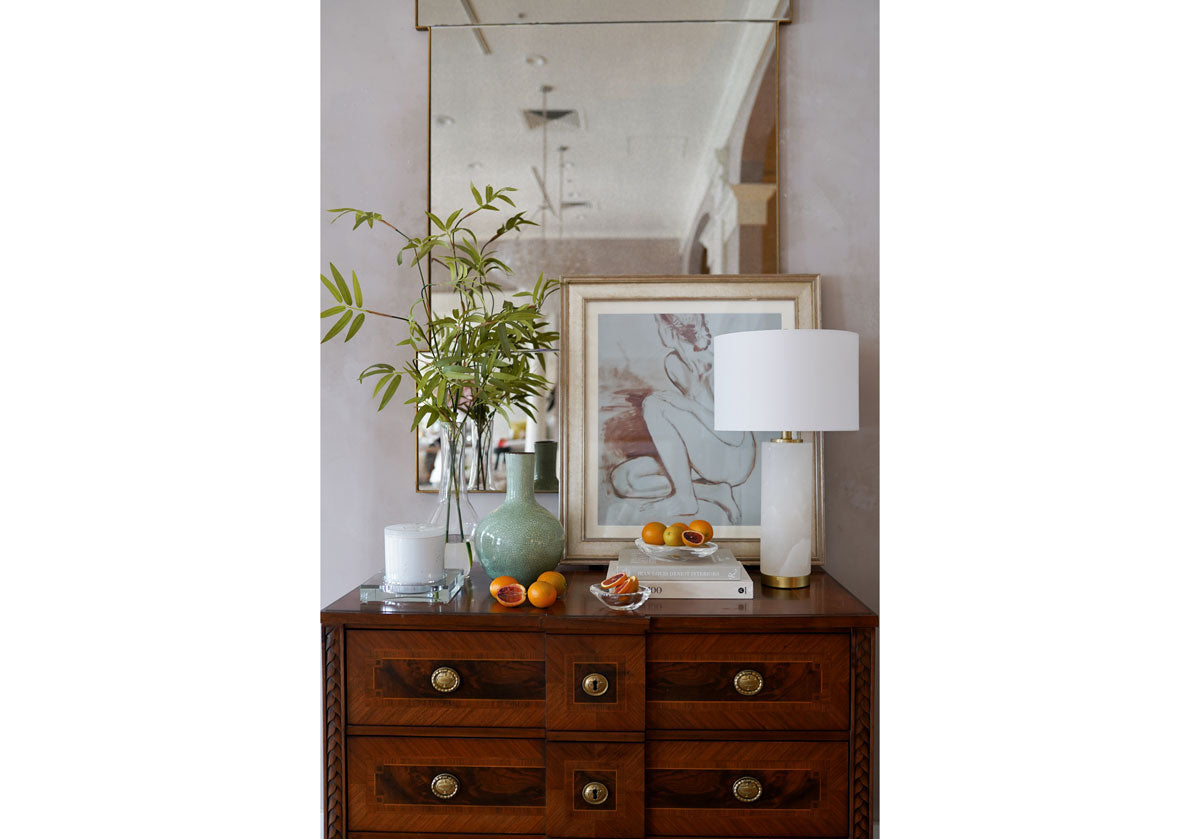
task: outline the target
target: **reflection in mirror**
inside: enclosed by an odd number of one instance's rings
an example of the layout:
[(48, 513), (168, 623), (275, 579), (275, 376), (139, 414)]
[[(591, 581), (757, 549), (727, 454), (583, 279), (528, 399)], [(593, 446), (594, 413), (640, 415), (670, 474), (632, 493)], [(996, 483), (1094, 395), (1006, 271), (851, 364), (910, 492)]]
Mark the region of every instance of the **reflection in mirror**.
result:
[[(469, 184), (517, 187), (516, 206), (539, 224), (506, 238), (496, 255), (514, 269), (513, 281), (531, 286), (538, 276), (721, 274), (778, 273), (779, 267), (776, 205), (777, 24), (773, 22), (674, 22), (493, 26), (450, 26), (430, 29), (430, 207), (444, 214), (470, 202)], [(535, 416), (493, 432), (490, 444), (532, 447), (535, 441), (557, 439), (550, 392)], [(424, 437), (418, 443), (418, 488), (436, 489), (436, 452)], [(550, 358), (547, 377), (556, 382), (558, 357)], [(558, 329), (556, 302), (548, 313), (552, 329)], [(495, 230), (479, 230), (475, 234), (488, 239)]]

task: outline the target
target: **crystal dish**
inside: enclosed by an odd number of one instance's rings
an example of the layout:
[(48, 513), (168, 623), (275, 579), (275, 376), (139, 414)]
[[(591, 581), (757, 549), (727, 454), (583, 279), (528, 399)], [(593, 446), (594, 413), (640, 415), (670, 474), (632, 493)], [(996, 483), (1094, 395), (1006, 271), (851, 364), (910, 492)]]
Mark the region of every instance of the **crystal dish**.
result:
[(646, 602), (650, 595), (650, 587), (639, 585), (637, 592), (625, 594), (617, 594), (609, 590), (605, 590), (598, 584), (592, 584), (589, 589), (594, 596), (610, 609), (624, 611), (637, 609)]
[(710, 556), (718, 550), (718, 544), (710, 541), (698, 547), (679, 546), (678, 547), (653, 545), (647, 544), (640, 537), (635, 540), (636, 546), (645, 554), (656, 559), (683, 561), (702, 558)]

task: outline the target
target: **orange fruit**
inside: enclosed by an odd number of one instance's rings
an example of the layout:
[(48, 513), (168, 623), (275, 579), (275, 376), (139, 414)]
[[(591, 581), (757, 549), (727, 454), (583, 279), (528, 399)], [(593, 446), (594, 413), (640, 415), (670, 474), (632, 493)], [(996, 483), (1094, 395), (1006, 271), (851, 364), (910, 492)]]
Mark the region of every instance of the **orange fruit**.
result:
[(531, 584), (527, 591), (528, 602), (538, 608), (547, 608), (553, 604), (557, 599), (558, 593), (554, 585), (550, 582), (542, 580), (538, 580)]
[(660, 522), (650, 522), (643, 527), (641, 534), (641, 538), (643, 542), (649, 545), (664, 545), (663, 533), (667, 526)]
[(565, 577), (561, 573), (554, 571), (547, 571), (538, 576), (538, 581), (543, 581), (552, 585), (556, 590), (558, 596), (564, 595), (567, 587), (567, 582)]
[(511, 576), (499, 576), (492, 580), (490, 584), (490, 593), (495, 598), (499, 589), (509, 585), (518, 584), (518, 580)]
[(663, 535), (663, 543), (668, 546), (676, 547), (684, 545), (682, 534), (686, 528), (682, 525), (678, 524), (673, 524), (665, 529)]
[(684, 544), (691, 547), (698, 547), (705, 542), (705, 535), (701, 532), (695, 530), (687, 529), (681, 534)]
[(632, 594), (637, 592), (639, 587), (639, 582), (636, 576), (630, 575), (614, 592), (620, 595)]
[(495, 598), (500, 605), (508, 607), (513, 607), (518, 606), (526, 602), (527, 592), (524, 586), (517, 583), (501, 586), (496, 592)]
[(708, 541), (712, 539), (714, 535), (713, 526), (705, 520), (698, 519), (691, 522), (687, 529), (703, 533), (705, 538), (704, 541)]
[(681, 531), (689, 528), (687, 525), (681, 522), (675, 522), (669, 526), (679, 528)]
[(600, 585), (602, 589), (609, 590), (613, 589), (626, 579), (626, 575), (623, 573), (618, 573), (601, 582)]

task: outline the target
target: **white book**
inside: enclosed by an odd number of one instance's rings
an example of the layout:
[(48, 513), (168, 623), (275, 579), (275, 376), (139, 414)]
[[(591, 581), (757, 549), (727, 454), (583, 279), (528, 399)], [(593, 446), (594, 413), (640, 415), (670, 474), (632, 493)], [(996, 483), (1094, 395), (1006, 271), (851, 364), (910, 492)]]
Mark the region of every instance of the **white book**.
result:
[(668, 599), (752, 599), (754, 595), (753, 584), (743, 565), (734, 558), (728, 549), (720, 548), (713, 556), (703, 559), (687, 561), (676, 561), (657, 559), (646, 555), (635, 547), (622, 549), (617, 560), (608, 564), (608, 576), (621, 573), (636, 575), (640, 583), (650, 588), (653, 597)]

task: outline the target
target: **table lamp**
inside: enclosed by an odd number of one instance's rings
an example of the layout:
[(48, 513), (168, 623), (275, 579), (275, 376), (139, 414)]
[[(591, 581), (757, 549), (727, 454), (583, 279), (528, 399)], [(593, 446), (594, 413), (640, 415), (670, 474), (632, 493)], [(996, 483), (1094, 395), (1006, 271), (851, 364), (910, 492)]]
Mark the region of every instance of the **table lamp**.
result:
[(802, 432), (858, 430), (858, 334), (850, 332), (820, 329), (786, 329), (727, 333), (714, 338), (714, 430), (781, 431), (782, 437), (760, 444), (762, 474), (760, 571), (763, 585), (775, 588), (802, 588), (809, 585), (813, 542), (814, 502), (814, 475), (811, 433), (806, 440)]

